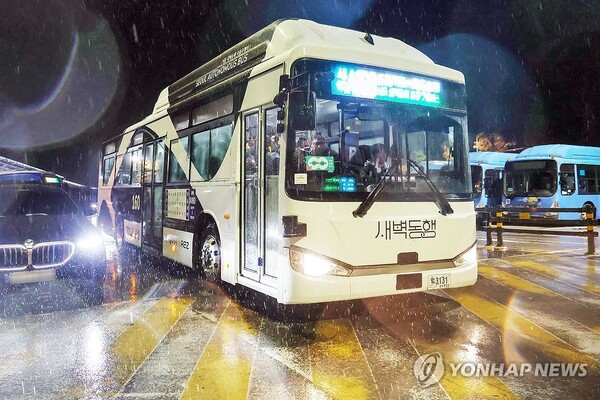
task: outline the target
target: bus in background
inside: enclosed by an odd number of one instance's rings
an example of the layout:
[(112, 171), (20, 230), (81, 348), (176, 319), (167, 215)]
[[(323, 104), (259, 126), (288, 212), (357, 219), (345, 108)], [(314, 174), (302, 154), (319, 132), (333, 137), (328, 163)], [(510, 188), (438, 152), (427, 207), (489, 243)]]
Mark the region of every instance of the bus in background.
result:
[[(535, 146), (524, 150), (513, 159), (508, 161), (505, 166), (504, 199), (505, 207), (577, 208), (590, 204), (597, 208), (600, 204), (600, 148), (594, 147), (556, 144)], [(532, 217), (555, 219), (581, 219), (581, 213), (549, 213), (532, 213)]]
[(506, 161), (514, 158), (517, 155), (513, 153), (495, 152), (471, 152), (469, 155), (474, 200), (474, 204), (476, 211), (480, 211), (487, 206), (492, 207), (500, 206), (502, 203), (503, 185), (503, 174)]
[(314, 23), (306, 20), (278, 20), (164, 89), (159, 95), (152, 114), (103, 144), (98, 188), (99, 225), (115, 235), (117, 246), (158, 254), (202, 273), (209, 280), (244, 286), (273, 297), (281, 304), (309, 304), (472, 285), (477, 277), (475, 217), (468, 160), (467, 114), (463, 74), (436, 64), (424, 54), (398, 40)]
[(97, 189), (98, 188), (81, 184), (64, 179), (62, 181), (62, 187), (82, 210), (84, 210), (87, 215), (92, 215), (97, 213)]

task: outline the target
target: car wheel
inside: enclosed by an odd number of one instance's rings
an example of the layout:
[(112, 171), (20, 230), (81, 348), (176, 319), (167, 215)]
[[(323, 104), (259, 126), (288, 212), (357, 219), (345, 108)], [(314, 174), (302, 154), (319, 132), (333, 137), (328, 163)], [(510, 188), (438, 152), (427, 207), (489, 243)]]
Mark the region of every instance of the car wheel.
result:
[(210, 224), (202, 231), (197, 258), (197, 263), (201, 276), (205, 279), (212, 282), (220, 283), (221, 279), (221, 253), (219, 236), (217, 230), (214, 225)]

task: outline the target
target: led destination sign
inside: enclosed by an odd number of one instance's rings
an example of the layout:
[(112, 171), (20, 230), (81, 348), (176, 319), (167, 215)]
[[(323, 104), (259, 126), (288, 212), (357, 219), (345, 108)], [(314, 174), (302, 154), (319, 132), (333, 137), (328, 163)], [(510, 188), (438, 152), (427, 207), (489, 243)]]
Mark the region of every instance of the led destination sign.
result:
[(334, 75), (331, 85), (332, 94), (338, 95), (359, 97), (364, 98), (430, 106), (440, 106), (442, 102), (441, 95), (441, 81), (402, 73), (376, 70), (364, 68), (347, 66), (335, 66), (332, 71)]

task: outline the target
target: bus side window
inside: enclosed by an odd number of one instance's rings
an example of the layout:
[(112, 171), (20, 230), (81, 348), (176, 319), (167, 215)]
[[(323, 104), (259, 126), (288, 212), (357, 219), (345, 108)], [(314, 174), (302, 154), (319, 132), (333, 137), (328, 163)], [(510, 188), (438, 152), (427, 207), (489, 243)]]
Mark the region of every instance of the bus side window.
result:
[(154, 158), (155, 144), (150, 144), (145, 146), (144, 158), (143, 167), (143, 183), (148, 184), (152, 183), (153, 169), (153, 162)]
[[(168, 183), (176, 183), (185, 182), (186, 178), (186, 174), (185, 172), (188, 168), (189, 155), (188, 151), (189, 147), (188, 145), (189, 141), (189, 137), (181, 137), (183, 138), (171, 140), (169, 159), (169, 166)], [(174, 150), (179, 142), (184, 150), (186, 156), (184, 160), (184, 165), (182, 166), (177, 159), (174, 154)]]
[(107, 185), (113, 168), (115, 163), (115, 156), (111, 156), (106, 158), (103, 160), (102, 183), (103, 185)]
[(595, 194), (600, 193), (600, 189), (598, 180), (600, 177), (600, 166), (590, 165), (578, 165), (578, 187), (579, 193), (591, 194)]
[(245, 121), (245, 157), (246, 173), (255, 173), (258, 168), (257, 163), (256, 142), (258, 131), (258, 113), (254, 113), (246, 116)]
[(193, 134), (192, 136), (191, 161), (204, 181), (205, 180), (209, 180), (211, 177), (208, 170), (208, 166), (210, 147), (210, 130), (207, 129)]
[(228, 124), (216, 128), (203, 130), (192, 135), (192, 139), (191, 160), (201, 177), (206, 181), (213, 179), (217, 173), (228, 151), (232, 135), (232, 125)]
[(131, 179), (131, 185), (138, 185), (141, 183), (142, 173), (142, 147), (139, 148), (131, 152), (131, 164), (132, 168)]
[(280, 148), (279, 135), (276, 131), (277, 117), (278, 108), (266, 110), (265, 127), (265, 175), (279, 175)]
[(154, 179), (155, 183), (163, 183), (164, 170), (165, 152), (165, 147), (164, 143), (160, 142), (157, 144), (156, 157), (154, 167)]
[(210, 154), (208, 164), (208, 179), (212, 179), (216, 175), (224, 160), (230, 145), (233, 130), (231, 124), (227, 124), (210, 130)]
[(131, 181), (131, 153), (127, 152), (124, 156), (117, 156), (117, 158), (121, 158), (122, 160), (118, 173), (117, 172), (116, 184), (121, 185), (129, 185)]
[(562, 164), (560, 167), (560, 180), (561, 194), (566, 195), (572, 195), (575, 191), (575, 183), (574, 164)]

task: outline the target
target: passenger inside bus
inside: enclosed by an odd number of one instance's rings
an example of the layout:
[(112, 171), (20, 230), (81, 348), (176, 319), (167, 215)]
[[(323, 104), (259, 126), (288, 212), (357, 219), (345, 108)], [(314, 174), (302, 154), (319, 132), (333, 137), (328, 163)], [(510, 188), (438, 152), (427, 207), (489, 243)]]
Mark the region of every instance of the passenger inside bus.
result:
[(336, 157), (339, 155), (335, 151), (331, 150), (325, 140), (325, 139), (320, 132), (317, 132), (312, 140), (311, 149), (310, 155), (323, 156), (331, 156)]
[(388, 151), (382, 143), (376, 143), (371, 146), (371, 151), (374, 157), (373, 166), (377, 177), (380, 177), (386, 173), (389, 167), (388, 158)]
[(278, 175), (279, 171), (280, 151), (278, 136), (276, 134), (270, 135), (267, 130), (267, 135), (265, 141), (265, 171), (266, 175)]
[(294, 151), (294, 158), (296, 167), (296, 171), (306, 171), (305, 160), (306, 156), (310, 153), (311, 148), (310, 143), (305, 137), (299, 137), (296, 144), (296, 147)]
[(249, 136), (246, 142), (246, 170), (252, 172), (257, 170), (256, 156), (255, 139), (253, 136)]

